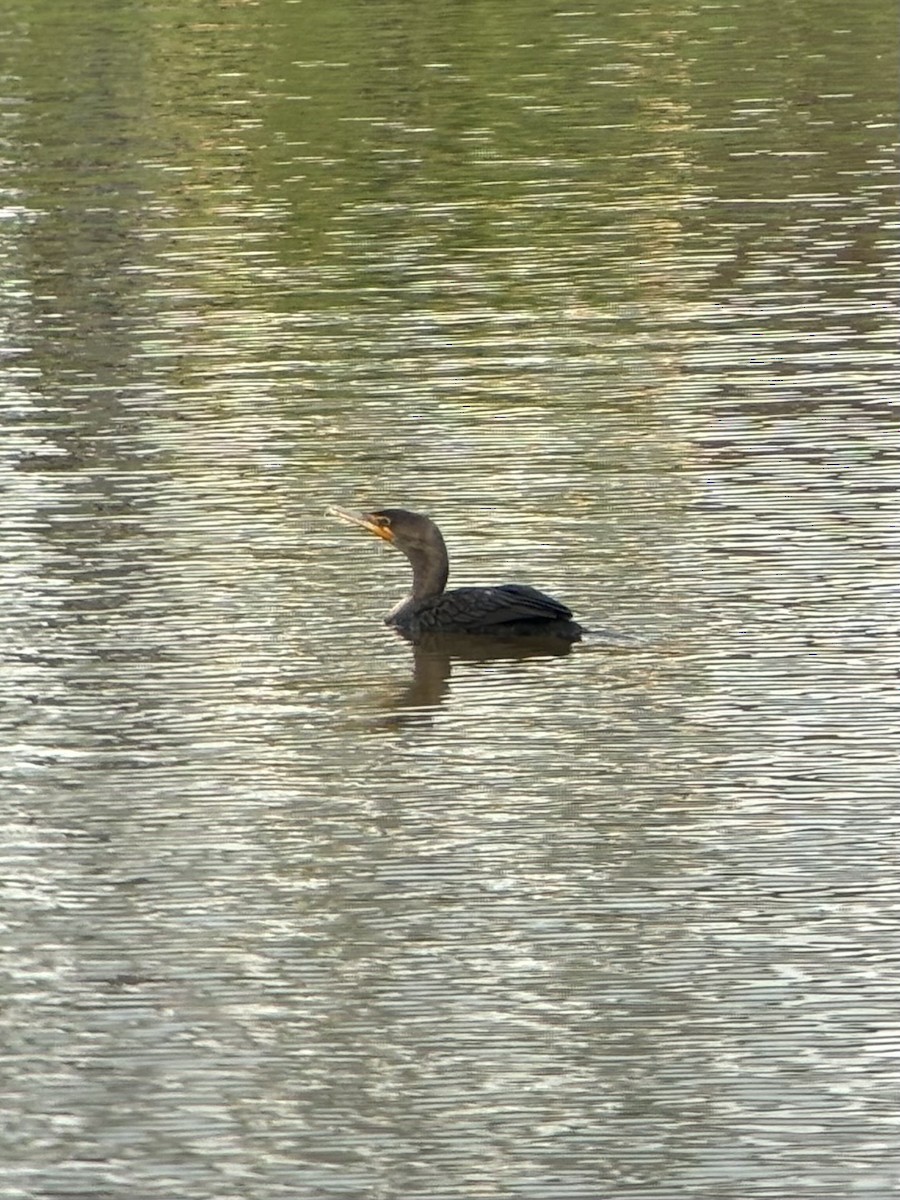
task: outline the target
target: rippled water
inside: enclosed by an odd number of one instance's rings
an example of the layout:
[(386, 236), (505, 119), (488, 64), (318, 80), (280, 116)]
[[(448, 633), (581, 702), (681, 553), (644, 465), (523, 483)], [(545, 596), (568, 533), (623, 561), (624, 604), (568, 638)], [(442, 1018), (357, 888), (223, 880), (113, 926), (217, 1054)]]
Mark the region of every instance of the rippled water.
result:
[[(888, 1197), (900, 1188), (898, 1134), (898, 467), (892, 146), (896, 120), (893, 6), (550, 6), (151, 3), (140, 7), (14, 0), (0, 20), (8, 64), (0, 90), (5, 182), (0, 204), (2, 803), (3, 812), (0, 1193), (5, 1197), (357, 1200)], [(380, 622), (407, 585), (405, 561), (323, 515), (328, 505), (419, 507), (441, 522), (457, 583), (518, 580), (548, 589), (600, 633), (559, 656), (538, 647), (414, 651)]]

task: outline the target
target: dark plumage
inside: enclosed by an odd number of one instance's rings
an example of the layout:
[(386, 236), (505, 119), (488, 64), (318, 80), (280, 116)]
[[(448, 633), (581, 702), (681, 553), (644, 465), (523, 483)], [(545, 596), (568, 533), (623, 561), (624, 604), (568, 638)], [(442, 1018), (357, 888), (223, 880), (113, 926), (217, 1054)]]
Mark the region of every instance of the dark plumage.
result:
[(445, 590), (449, 572), (449, 562), (444, 540), (438, 527), (428, 517), (405, 510), (392, 508), (355, 515), (340, 509), (331, 510), (335, 515), (376, 535), (399, 549), (409, 559), (413, 572), (412, 592), (386, 617), (386, 622), (411, 638), (431, 633), (486, 634), (498, 637), (541, 635), (572, 641), (580, 640), (583, 630), (572, 618), (571, 610), (557, 600), (527, 585), (505, 584), (493, 587), (465, 587)]

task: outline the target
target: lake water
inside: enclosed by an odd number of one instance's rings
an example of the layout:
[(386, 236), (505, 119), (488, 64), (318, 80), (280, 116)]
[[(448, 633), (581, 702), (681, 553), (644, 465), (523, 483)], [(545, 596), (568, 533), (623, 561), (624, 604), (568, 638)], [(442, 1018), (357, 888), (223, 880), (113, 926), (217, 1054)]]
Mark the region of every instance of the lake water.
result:
[[(602, 1200), (886, 1198), (900, 1192), (898, 441), (895, 6), (809, 3), (607, 5), (350, 3), (10, 0), (1, 15), (0, 604), (2, 779), (0, 1197), (47, 1200)], [(414, 651), (381, 623), (409, 580), (402, 557), (324, 516), (327, 506), (418, 508), (441, 523), (456, 584), (519, 581), (550, 590), (597, 632), (566, 654)]]

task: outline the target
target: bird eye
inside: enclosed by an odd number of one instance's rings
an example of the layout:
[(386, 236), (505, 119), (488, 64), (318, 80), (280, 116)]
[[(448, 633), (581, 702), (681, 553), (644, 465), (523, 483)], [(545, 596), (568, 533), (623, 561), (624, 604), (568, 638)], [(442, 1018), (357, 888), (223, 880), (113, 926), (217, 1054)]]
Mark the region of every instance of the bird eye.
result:
[(385, 516), (381, 517), (379, 523), (381, 527), (386, 528), (391, 526), (391, 519)]

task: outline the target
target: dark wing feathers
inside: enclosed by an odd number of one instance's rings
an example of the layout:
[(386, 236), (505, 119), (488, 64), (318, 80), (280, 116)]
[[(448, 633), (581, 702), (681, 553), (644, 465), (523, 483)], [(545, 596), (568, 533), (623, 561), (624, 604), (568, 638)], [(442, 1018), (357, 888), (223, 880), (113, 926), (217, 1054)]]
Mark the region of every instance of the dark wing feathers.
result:
[(507, 584), (488, 588), (458, 588), (445, 592), (438, 601), (442, 623), (449, 621), (458, 628), (480, 628), (501, 626), (510, 622), (569, 620), (572, 615), (571, 610), (555, 599), (527, 585)]

